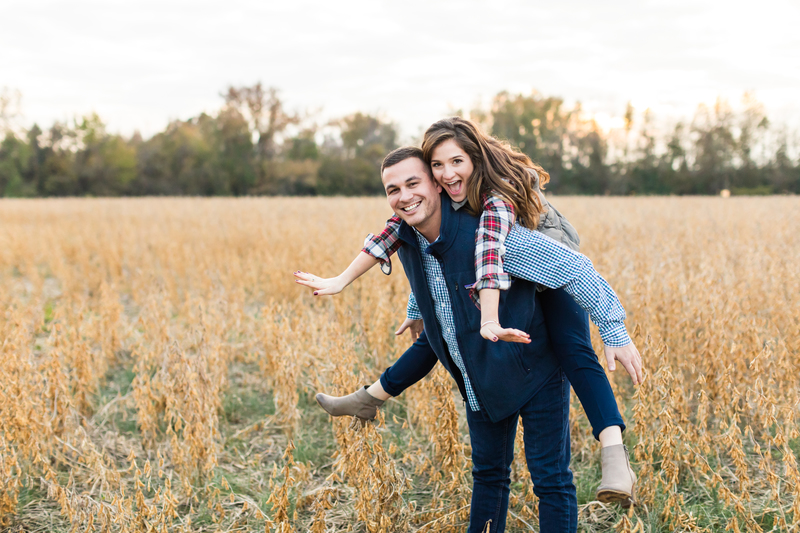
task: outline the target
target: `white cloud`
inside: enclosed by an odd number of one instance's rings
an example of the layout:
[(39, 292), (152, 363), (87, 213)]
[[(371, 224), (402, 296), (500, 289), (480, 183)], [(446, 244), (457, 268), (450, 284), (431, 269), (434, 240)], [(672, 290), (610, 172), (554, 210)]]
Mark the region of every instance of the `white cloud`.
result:
[(0, 85), (21, 89), (26, 120), (43, 124), (96, 110), (114, 130), (130, 133), (137, 128), (147, 135), (163, 128), (167, 121), (217, 109), (226, 86), (261, 82), (279, 87), (290, 108), (322, 108), (324, 119), (356, 111), (379, 112), (401, 124), (405, 134), (413, 134), (452, 108), (470, 108), (478, 97), (486, 100), (503, 89), (526, 93), (533, 89), (571, 101), (582, 100), (586, 109), (612, 116), (621, 114), (628, 99), (652, 106), (655, 113), (690, 116), (698, 102), (712, 102), (719, 94), (737, 101), (745, 90), (754, 90), (769, 112), (781, 112), (772, 121), (800, 121), (796, 98), (800, 84), (800, 40), (794, 31), (800, 21), (800, 7), (776, 0), (744, 4), (708, 1), (632, 2), (542, 2), (416, 1), (265, 2), (248, 0), (222, 2), (150, 1), (6, 1), (0, 38)]

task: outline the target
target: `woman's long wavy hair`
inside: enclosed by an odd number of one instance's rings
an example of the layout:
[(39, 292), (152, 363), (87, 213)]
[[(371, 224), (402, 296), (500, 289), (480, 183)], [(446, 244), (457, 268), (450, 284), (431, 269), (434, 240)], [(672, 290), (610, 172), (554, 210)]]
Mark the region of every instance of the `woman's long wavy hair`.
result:
[(538, 173), (540, 190), (550, 180), (549, 174), (540, 166), (532, 162), (528, 156), (514, 149), (507, 143), (485, 134), (471, 121), (458, 117), (439, 120), (431, 125), (424, 134), (422, 148), (425, 161), (430, 164), (434, 149), (449, 139), (454, 139), (470, 158), (475, 170), (466, 183), (468, 205), (470, 212), (477, 215), (482, 212), (484, 195), (497, 195), (513, 206), (518, 222), (532, 229), (536, 229), (540, 220), (540, 215), (545, 212), (540, 196), (536, 191), (536, 177), (527, 169), (533, 169)]

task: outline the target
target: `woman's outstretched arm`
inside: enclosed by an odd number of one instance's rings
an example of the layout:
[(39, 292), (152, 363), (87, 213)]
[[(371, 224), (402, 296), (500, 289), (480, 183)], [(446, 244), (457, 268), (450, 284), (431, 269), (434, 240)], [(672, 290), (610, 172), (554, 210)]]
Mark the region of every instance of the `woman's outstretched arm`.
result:
[(333, 295), (339, 293), (356, 279), (365, 273), (371, 268), (379, 263), (378, 259), (362, 251), (342, 273), (337, 276), (330, 278), (322, 278), (306, 272), (296, 271), (293, 273), (296, 279), (296, 283), (306, 286), (313, 290), (314, 296), (325, 295)]

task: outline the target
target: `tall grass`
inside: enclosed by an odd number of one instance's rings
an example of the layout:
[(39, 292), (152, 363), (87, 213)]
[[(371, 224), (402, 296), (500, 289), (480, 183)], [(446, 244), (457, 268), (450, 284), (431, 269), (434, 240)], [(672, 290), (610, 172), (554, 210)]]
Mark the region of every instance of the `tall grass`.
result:
[[(455, 402), (453, 382), (439, 367), (428, 379), (386, 404), (377, 422), (363, 427), (351, 419), (330, 420), (313, 402), (314, 392), (345, 393), (371, 381), (403, 351), (409, 341), (392, 334), (403, 317), (408, 286), (397, 259), (391, 277), (373, 271), (335, 298), (314, 298), (294, 284), (291, 272), (299, 269), (330, 276), (346, 267), (367, 234), (379, 230), (389, 213), (384, 199), (196, 199), (42, 200), (0, 202), (0, 523), (5, 528), (71, 531), (464, 531), (471, 488), (469, 446), (462, 406)], [(591, 500), (599, 477), (599, 451), (579, 403), (572, 401), (572, 448), (582, 531), (800, 531), (799, 414), (800, 400), (800, 200), (793, 197), (764, 198), (556, 198), (552, 200), (580, 230), (584, 251), (617, 291), (628, 312), (628, 326), (645, 358), (646, 380), (636, 391), (619, 370), (611, 381), (629, 427), (624, 436), (635, 458), (641, 504), (628, 513)], [(536, 528), (537, 503), (524, 464), (519, 434), (508, 529)]]

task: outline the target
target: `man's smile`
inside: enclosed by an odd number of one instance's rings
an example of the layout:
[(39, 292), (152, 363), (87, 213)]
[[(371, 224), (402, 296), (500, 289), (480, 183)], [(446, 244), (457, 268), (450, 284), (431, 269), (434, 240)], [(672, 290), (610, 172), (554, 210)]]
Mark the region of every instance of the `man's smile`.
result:
[(404, 212), (409, 213), (411, 212), (418, 207), (421, 203), (421, 201), (417, 201), (417, 202), (413, 204), (406, 207), (401, 208)]

